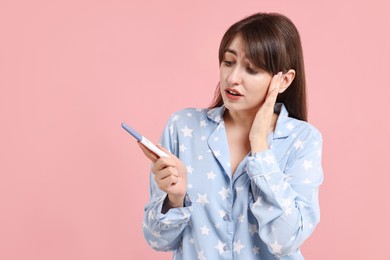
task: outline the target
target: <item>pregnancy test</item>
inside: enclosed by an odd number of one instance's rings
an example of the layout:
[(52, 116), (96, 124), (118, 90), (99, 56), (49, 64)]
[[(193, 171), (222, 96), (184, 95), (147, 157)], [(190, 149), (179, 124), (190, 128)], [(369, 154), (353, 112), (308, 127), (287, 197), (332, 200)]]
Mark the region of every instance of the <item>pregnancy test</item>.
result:
[(123, 128), (129, 133), (138, 141), (150, 150), (156, 154), (160, 157), (170, 157), (169, 155), (160, 149), (145, 137), (140, 134), (135, 130), (124, 123), (122, 123), (122, 128)]

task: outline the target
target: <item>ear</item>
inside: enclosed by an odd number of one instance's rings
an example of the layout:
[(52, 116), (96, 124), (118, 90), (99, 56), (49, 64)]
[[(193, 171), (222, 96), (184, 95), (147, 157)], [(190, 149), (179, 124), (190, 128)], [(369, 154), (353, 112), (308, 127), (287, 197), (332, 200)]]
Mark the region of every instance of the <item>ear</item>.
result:
[(291, 84), (293, 81), (295, 77), (295, 70), (291, 69), (282, 75), (282, 83), (279, 89), (279, 93), (283, 93)]

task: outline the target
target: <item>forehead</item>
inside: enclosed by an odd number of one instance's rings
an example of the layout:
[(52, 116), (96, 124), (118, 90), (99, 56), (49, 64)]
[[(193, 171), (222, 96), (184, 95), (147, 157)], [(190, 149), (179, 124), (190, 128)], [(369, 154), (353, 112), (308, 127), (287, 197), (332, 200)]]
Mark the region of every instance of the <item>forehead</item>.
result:
[(237, 37), (236, 35), (230, 43), (225, 50), (225, 54), (226, 52), (235, 54), (237, 56), (246, 56), (244, 44), (241, 36), (238, 35)]

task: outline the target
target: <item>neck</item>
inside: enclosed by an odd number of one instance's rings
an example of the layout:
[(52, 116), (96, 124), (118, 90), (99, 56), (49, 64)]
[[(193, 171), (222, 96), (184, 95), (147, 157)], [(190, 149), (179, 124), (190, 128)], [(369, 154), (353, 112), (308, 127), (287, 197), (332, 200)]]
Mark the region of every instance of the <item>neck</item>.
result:
[[(250, 131), (258, 109), (253, 110), (249, 111), (231, 111), (227, 109), (225, 110), (224, 116), (225, 124), (229, 124), (235, 128), (240, 128), (242, 129), (249, 134)], [(278, 114), (273, 113), (273, 114), (270, 127), (270, 132), (274, 131), (276, 124), (278, 116)]]
[(232, 126), (247, 129), (248, 133), (251, 128), (253, 122), (256, 115), (256, 111), (231, 111), (227, 109), (226, 110), (224, 116), (225, 124), (227, 123), (231, 125)]

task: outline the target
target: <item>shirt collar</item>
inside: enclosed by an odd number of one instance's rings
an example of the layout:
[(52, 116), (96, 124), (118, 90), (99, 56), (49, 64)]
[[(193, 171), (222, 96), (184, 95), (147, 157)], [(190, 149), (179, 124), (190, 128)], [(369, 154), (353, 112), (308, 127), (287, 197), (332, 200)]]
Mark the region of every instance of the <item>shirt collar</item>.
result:
[[(279, 114), (274, 132), (273, 133), (273, 139), (284, 138), (288, 136), (290, 131), (286, 131), (286, 124), (290, 123), (293, 119), (288, 116), (289, 113), (288, 113), (287, 109), (283, 103), (276, 103), (274, 109), (275, 113)], [(222, 105), (222, 106), (209, 109), (207, 113), (208, 118), (213, 121), (219, 124), (223, 121), (223, 115), (226, 109), (224, 105)]]
[(219, 122), (223, 121), (223, 115), (226, 108), (223, 104), (222, 106), (209, 109), (209, 111), (207, 113), (208, 118), (213, 121), (217, 123), (221, 123)]

